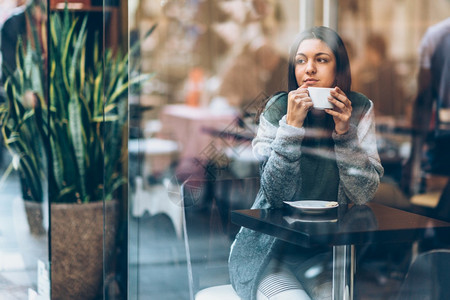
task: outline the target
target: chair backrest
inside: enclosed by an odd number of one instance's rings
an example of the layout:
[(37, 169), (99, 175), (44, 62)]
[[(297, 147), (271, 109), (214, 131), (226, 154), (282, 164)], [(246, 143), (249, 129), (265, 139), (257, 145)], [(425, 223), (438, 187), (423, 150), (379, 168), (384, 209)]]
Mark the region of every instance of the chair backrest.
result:
[(434, 250), (419, 254), (410, 267), (398, 295), (397, 300), (441, 300), (450, 299), (450, 250), (444, 249)]
[(181, 186), (181, 193), (183, 208), (183, 226), (190, 287), (191, 300), (196, 292), (207, 287), (229, 283), (228, 270), (228, 257), (231, 245), (240, 226), (232, 224), (230, 216), (231, 211), (237, 209), (250, 208), (254, 201), (259, 190), (259, 177), (238, 179), (218, 179), (214, 180), (188, 179)]

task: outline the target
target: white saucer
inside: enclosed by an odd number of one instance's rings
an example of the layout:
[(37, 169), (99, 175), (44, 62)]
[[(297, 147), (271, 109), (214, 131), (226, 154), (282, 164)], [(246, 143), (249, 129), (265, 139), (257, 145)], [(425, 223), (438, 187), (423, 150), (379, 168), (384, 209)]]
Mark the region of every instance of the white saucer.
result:
[(300, 201), (295, 201), (291, 202), (289, 201), (285, 201), (283, 202), (289, 205), (294, 208), (299, 209), (301, 212), (311, 214), (319, 214), (335, 209), (339, 206), (338, 202), (333, 201), (311, 200), (302, 200)]

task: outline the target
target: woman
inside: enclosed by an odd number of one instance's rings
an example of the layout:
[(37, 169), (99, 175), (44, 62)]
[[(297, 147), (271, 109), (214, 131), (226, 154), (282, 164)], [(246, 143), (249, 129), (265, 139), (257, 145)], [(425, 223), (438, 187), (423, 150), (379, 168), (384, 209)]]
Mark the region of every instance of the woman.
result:
[[(253, 142), (253, 152), (260, 161), (261, 187), (252, 208), (269, 208), (282, 207), (284, 201), (294, 201), (304, 199), (319, 199), (337, 201), (341, 204), (353, 203), (362, 205), (373, 198), (383, 172), (376, 146), (375, 128), (372, 102), (363, 95), (350, 91), (351, 79), (348, 56), (344, 45), (337, 33), (327, 27), (315, 27), (299, 34), (290, 51), (288, 78), (288, 93), (278, 93), (269, 100), (260, 118), (258, 133)], [(318, 276), (305, 276), (305, 271), (319, 261), (325, 261), (330, 249), (307, 249), (293, 246), (275, 238), (243, 227), (238, 234), (232, 246), (229, 260), (230, 278), (234, 288), (242, 299), (289, 299), (329, 299), (331, 292), (331, 276), (323, 272)], [(333, 88), (328, 99), (333, 105), (333, 109), (315, 110), (307, 90), (308, 86)]]

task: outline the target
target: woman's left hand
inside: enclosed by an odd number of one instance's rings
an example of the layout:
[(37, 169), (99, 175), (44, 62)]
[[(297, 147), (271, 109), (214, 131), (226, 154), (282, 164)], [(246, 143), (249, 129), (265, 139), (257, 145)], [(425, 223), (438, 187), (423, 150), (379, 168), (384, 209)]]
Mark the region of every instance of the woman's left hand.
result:
[(335, 123), (335, 129), (336, 133), (341, 134), (345, 134), (349, 130), (350, 120), (352, 109), (351, 101), (347, 97), (345, 93), (338, 87), (335, 87), (330, 93), (331, 97), (327, 99), (334, 105), (334, 109), (326, 109), (325, 111), (332, 116)]

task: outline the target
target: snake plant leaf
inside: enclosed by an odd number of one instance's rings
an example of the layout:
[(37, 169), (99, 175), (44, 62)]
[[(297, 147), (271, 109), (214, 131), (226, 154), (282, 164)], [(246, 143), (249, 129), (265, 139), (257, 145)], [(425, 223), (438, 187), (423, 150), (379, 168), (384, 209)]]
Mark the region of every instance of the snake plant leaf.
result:
[(121, 119), (120, 118), (119, 116), (100, 116), (92, 118), (92, 121), (95, 122), (99, 123), (104, 122), (115, 122)]
[(76, 40), (74, 47), (69, 69), (68, 70), (69, 75), (69, 79), (71, 83), (70, 87), (71, 87), (70, 93), (73, 94), (77, 93), (77, 91), (78, 87), (74, 84), (73, 83), (75, 82), (76, 74), (78, 68), (77, 67), (79, 61), (81, 50), (84, 46), (86, 43), (87, 36), (86, 32), (87, 18), (84, 18), (81, 28), (78, 34), (78, 38)]
[[(99, 56), (100, 50), (99, 52), (99, 47), (100, 47), (99, 43), (94, 43), (93, 48), (93, 59), (94, 63), (96, 62), (99, 64), (101, 64), (101, 60)], [(95, 41), (98, 41), (99, 39), (99, 33), (95, 31), (94, 36)], [(100, 65), (96, 65), (95, 68), (97, 69), (101, 69), (103, 68), (98, 68), (102, 66)]]
[[(40, 43), (39, 35), (38, 30), (41, 31), (40, 37), (44, 37), (47, 35), (42, 33), (46, 32), (45, 31), (45, 26), (42, 22), (39, 28), (35, 26), (30, 26), (32, 39), (33, 39), (33, 44), (35, 45), (39, 45)], [(34, 66), (43, 66), (44, 64), (42, 56), (42, 50), (40, 47), (36, 47), (31, 51), (27, 51), (30, 55), (33, 54), (35, 63), (37, 64)], [(39, 75), (35, 75), (34, 78), (36, 80), (45, 78), (44, 69), (45, 68), (33, 68), (34, 70), (39, 72)], [(26, 10), (25, 12), (27, 16), (27, 18), (31, 20), (33, 17), (30, 10)], [(46, 45), (46, 41), (42, 41), (42, 45)], [(31, 43), (28, 43), (28, 44), (31, 49)]]
[[(79, 74), (79, 83), (80, 83), (79, 88), (82, 92), (85, 88), (85, 79), (86, 77), (84, 68), (78, 68)], [(86, 47), (82, 47), (79, 59), (79, 64), (82, 66), (86, 65)]]
[(62, 52), (61, 59), (61, 66), (63, 70), (67, 70), (67, 72), (62, 72), (63, 78), (62, 76), (65, 86), (66, 90), (70, 91), (71, 87), (70, 83), (72, 82), (73, 78), (72, 76), (73, 72), (71, 66), (72, 68), (72, 61), (75, 56), (71, 57), (73, 49), (71, 48), (73, 41), (71, 36), (75, 35), (75, 31), (76, 23), (74, 22), (71, 27), (67, 34)]
[(109, 200), (113, 199), (113, 193), (119, 188), (128, 182), (124, 177), (120, 177), (118, 176), (112, 179), (113, 182), (107, 185), (110, 185), (110, 187), (105, 194), (105, 200)]
[[(50, 131), (52, 134), (50, 137), (50, 146), (52, 150), (51, 154), (52, 158), (51, 163), (52, 163), (51, 168), (53, 169), (54, 179), (53, 185), (56, 187), (56, 190), (63, 190), (65, 179), (64, 181), (63, 162), (64, 164), (63, 153), (61, 147), (62, 144), (58, 143), (59, 139), (57, 138), (59, 130), (56, 123), (52, 122), (50, 124)], [(56, 192), (55, 197), (59, 194)], [(78, 174), (74, 173), (73, 175), (75, 176)]]
[(25, 54), (24, 54), (22, 38), (19, 37), (16, 49), (16, 71), (15, 71), (20, 79), (21, 82), (23, 82), (23, 72), (24, 60)]
[[(76, 189), (75, 186), (71, 185), (73, 186), (66, 186), (60, 190), (60, 192), (58, 196), (58, 202), (73, 202), (73, 197), (76, 193)], [(68, 201), (64, 201), (66, 198), (71, 200)]]
[(7, 96), (7, 100), (9, 109), (9, 113), (6, 122), (7, 126), (11, 126), (10, 125), (11, 122), (18, 123), (20, 120), (21, 116), (23, 116), (25, 112), (25, 109), (22, 104), (18, 94), (17, 89), (15, 85), (11, 84), (9, 80), (5, 83), (5, 88)]
[(0, 189), (2, 189), (6, 181), (14, 169), (13, 162), (11, 162), (6, 169), (0, 179)]
[(127, 93), (128, 91), (129, 86), (141, 86), (142, 83), (147, 81), (151, 79), (154, 75), (155, 74), (139, 74), (141, 75), (135, 77), (126, 83), (118, 87), (110, 97), (109, 100), (110, 102), (114, 102), (118, 99), (117, 98), (121, 97)]
[(96, 78), (94, 82), (93, 99), (94, 108), (93, 112), (93, 116), (97, 116), (102, 115), (103, 111), (103, 100), (102, 102), (103, 96), (102, 89), (103, 85), (102, 78), (103, 74), (101, 71)]
[[(136, 43), (130, 48), (129, 52), (129, 56), (132, 56), (136, 54), (136, 53), (140, 48), (141, 44), (140, 43)], [(144, 40), (148, 38), (154, 31), (157, 27), (157, 24), (154, 24), (144, 35), (142, 39)]]
[(39, 172), (40, 167), (36, 157), (30, 156), (29, 153), (32, 153), (23, 140), (24, 134), (23, 132), (11, 131), (7, 127), (3, 127), (2, 132), (5, 138), (5, 144), (8, 149), (14, 154), (19, 156), (19, 162), (20, 168), (23, 173), (28, 186), (30, 195), (34, 201), (41, 202), (43, 196), (42, 191), (42, 187), (40, 183), (42, 176)]
[(78, 99), (72, 98), (69, 102), (69, 122), (72, 141), (71, 141), (75, 151), (75, 155), (79, 172), (80, 179), (81, 183), (80, 185), (81, 189), (80, 191), (83, 198), (86, 196), (85, 181), (86, 172), (85, 167), (85, 145), (86, 143), (83, 137), (84, 133), (83, 134), (84, 128), (83, 123), (81, 119), (81, 108)]
[(38, 174), (36, 166), (32, 160), (31, 157), (24, 153), (20, 153), (20, 161), (21, 169), (25, 175), (25, 179), (29, 188), (30, 195), (35, 202), (42, 202), (43, 193), (42, 188), (41, 180), (42, 176)]

